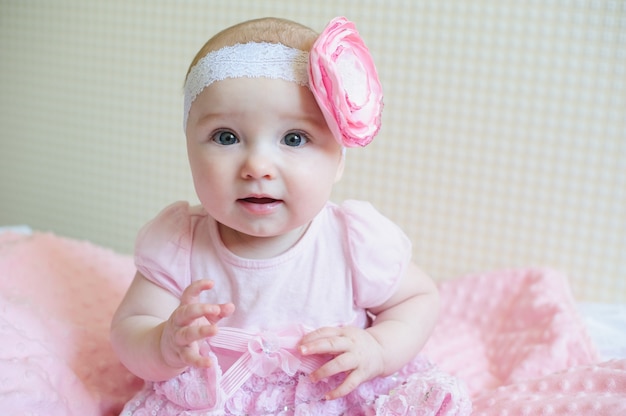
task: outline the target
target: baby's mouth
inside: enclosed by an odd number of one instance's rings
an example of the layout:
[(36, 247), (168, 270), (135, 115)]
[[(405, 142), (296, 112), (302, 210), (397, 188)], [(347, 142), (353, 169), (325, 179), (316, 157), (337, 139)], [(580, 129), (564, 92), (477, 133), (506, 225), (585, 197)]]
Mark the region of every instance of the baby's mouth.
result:
[(280, 201), (278, 200), (273, 198), (267, 197), (247, 197), (249, 198), (244, 198), (239, 200), (249, 203), (258, 204), (269, 204)]
[(237, 200), (240, 205), (244, 210), (253, 215), (268, 215), (276, 212), (282, 204), (284, 202), (281, 200), (266, 196), (251, 196), (243, 198)]

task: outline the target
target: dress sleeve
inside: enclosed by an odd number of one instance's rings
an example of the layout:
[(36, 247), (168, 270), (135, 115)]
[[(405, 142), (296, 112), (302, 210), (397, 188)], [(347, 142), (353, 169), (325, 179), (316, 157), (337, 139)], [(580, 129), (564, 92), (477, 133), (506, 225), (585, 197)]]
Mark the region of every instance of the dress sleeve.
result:
[(190, 209), (187, 202), (178, 202), (169, 206), (162, 211), (139, 231), (135, 247), (135, 264), (139, 272), (149, 280), (176, 295), (180, 297), (184, 289), (191, 283), (189, 267), (191, 240), (191, 230)]
[(345, 220), (347, 242), (353, 274), (352, 278), (355, 297), (355, 306), (368, 309), (379, 306), (388, 300), (398, 288), (406, 268), (410, 261), (412, 248), (410, 240), (398, 226), (380, 213), (370, 203), (359, 201), (347, 201), (342, 204)]

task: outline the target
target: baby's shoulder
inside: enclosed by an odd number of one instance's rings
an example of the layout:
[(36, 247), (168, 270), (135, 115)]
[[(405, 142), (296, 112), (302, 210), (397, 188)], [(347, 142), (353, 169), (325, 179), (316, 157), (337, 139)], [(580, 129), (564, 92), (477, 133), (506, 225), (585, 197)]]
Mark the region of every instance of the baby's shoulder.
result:
[(371, 203), (361, 201), (349, 200), (329, 208), (335, 218), (341, 219), (344, 232), (342, 236), (344, 252), (351, 270), (353, 283), (355, 304), (364, 308), (369, 308), (381, 305), (391, 296), (401, 280), (407, 265), (411, 257), (411, 243), (409, 239), (399, 226), (377, 210)]
[(391, 220), (380, 212), (370, 202), (354, 200), (347, 200), (340, 204), (328, 204), (330, 228), (342, 234), (340, 238), (353, 259), (361, 261), (369, 257), (388, 257), (390, 250), (403, 256), (410, 252), (411, 244), (409, 239), (402, 229)]
[(201, 217), (205, 217), (208, 215), (201, 205), (191, 205), (186, 201), (177, 201), (162, 209), (150, 222), (156, 225), (175, 227), (180, 227), (192, 222), (196, 218)]
[(343, 227), (348, 233), (355, 232), (361, 232), (375, 235), (378, 233), (398, 232), (402, 233), (399, 227), (392, 221), (379, 211), (370, 203), (366, 201), (356, 200), (347, 200), (339, 204), (329, 203), (327, 207), (333, 220), (342, 223)]
[(166, 207), (142, 228), (138, 234), (135, 246), (135, 263), (139, 272), (149, 280), (179, 296), (182, 292), (191, 282), (189, 267), (194, 227), (197, 220), (207, 216), (201, 208), (191, 206), (186, 202), (176, 202)]
[(172, 242), (180, 247), (184, 247), (191, 241), (185, 241), (190, 239), (192, 231), (196, 222), (201, 219), (207, 217), (207, 215), (202, 206), (191, 206), (187, 201), (179, 201), (169, 205), (163, 209), (151, 220), (143, 226), (138, 235), (137, 244), (147, 244), (161, 243), (164, 241)]

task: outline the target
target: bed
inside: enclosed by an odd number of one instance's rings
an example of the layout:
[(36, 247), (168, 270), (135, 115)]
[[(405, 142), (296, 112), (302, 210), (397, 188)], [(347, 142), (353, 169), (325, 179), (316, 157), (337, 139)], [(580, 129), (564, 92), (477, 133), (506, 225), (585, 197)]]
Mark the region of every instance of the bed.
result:
[[(583, 304), (574, 300), (569, 289), (567, 276), (556, 270), (530, 268), (486, 272), (439, 283), (442, 296), (442, 314), (436, 330), (423, 352), (441, 366), (464, 380), (473, 398), (474, 415), (530, 414), (615, 415), (626, 414), (626, 304)], [(132, 258), (86, 241), (80, 241), (48, 233), (33, 232), (27, 227), (0, 230), (0, 407), (8, 415), (116, 415), (124, 403), (141, 385), (141, 381), (128, 372), (117, 360), (108, 342), (108, 323), (135, 271)]]

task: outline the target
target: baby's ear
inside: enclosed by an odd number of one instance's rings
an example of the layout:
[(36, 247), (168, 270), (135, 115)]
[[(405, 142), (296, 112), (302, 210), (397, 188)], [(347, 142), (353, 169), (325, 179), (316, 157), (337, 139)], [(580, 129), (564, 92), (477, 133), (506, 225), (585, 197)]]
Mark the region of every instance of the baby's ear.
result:
[(341, 153), (341, 158), (338, 164), (336, 173), (335, 178), (335, 183), (339, 182), (342, 177), (344, 171), (345, 165), (346, 153), (346, 149), (347, 148), (343, 147)]

